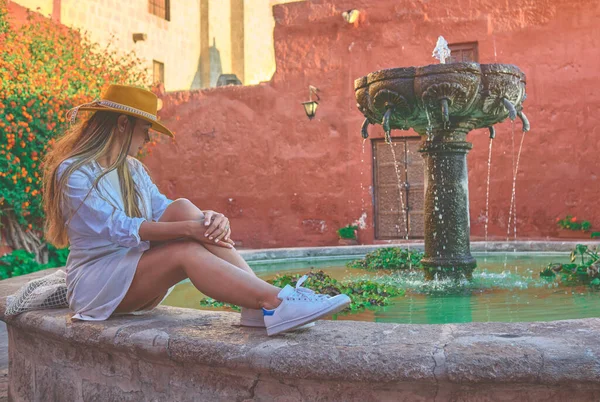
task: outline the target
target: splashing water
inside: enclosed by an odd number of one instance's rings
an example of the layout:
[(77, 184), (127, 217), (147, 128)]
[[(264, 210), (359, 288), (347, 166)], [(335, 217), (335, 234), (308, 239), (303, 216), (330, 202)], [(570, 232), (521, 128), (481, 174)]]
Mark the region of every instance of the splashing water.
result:
[(426, 129), (426, 139), (429, 140), (432, 133), (432, 127), (430, 115), (428, 109), (426, 105), (425, 107), (425, 113), (427, 120), (428, 123)]
[(485, 239), (486, 244), (485, 246), (487, 250), (488, 233), (489, 213), (489, 200), (490, 180), (491, 164), (492, 152), (493, 140), (494, 139), (490, 138), (489, 148), (488, 163), (487, 177), (486, 196), (485, 222)]
[(497, 53), (496, 44), (496, 40), (495, 36), (492, 36), (493, 40), (494, 57), (494, 63), (497, 63)]
[(486, 270), (478, 270), (474, 272), (472, 280), (464, 278), (453, 279), (451, 278), (438, 278), (434, 281), (426, 280), (423, 272), (419, 270), (399, 272), (393, 272), (375, 276), (366, 274), (364, 275), (353, 275), (352, 280), (370, 280), (385, 285), (405, 289), (413, 294), (441, 295), (464, 294), (476, 293), (488, 290), (503, 289), (522, 289), (548, 287), (548, 282), (534, 277), (534, 272), (530, 270), (524, 275), (506, 269), (501, 272), (490, 272)]
[(398, 190), (400, 201), (400, 211), (399, 211), (403, 218), (405, 231), (405, 238), (408, 239), (408, 225), (403, 196), (401, 174), (397, 165), (397, 160), (395, 151), (393, 143), (391, 141), (389, 142), (385, 141), (390, 145), (394, 163), (394, 169), (397, 177), (398, 185)]
[(365, 145), (367, 140), (365, 137), (362, 142), (361, 166), (361, 179), (360, 183), (361, 189), (361, 210), (365, 212), (365, 203), (364, 188), (365, 190), (364, 181), (364, 165)]
[(514, 135), (515, 137), (514, 128), (514, 121), (511, 124), (511, 138), (512, 146), (511, 144), (512, 162), (513, 184), (513, 191), (511, 194), (510, 206), (508, 218), (507, 231), (507, 236), (506, 240), (509, 241), (510, 234), (511, 228), (511, 223), (513, 215), (513, 208), (515, 195), (514, 188), (514, 181), (516, 180), (515, 169), (515, 146)]
[(507, 228), (507, 241), (509, 241), (511, 228), (511, 217), (512, 219), (514, 235), (514, 240), (518, 239), (517, 238), (517, 228), (516, 201), (516, 183), (519, 163), (523, 145), (525, 135), (525, 131), (523, 131), (517, 156), (515, 161), (514, 154), (514, 128), (515, 124), (513, 121), (512, 125), (513, 149), (513, 176), (512, 191), (510, 208), (509, 213), (509, 218)]
[(513, 204), (514, 230), (514, 239), (516, 242), (517, 236), (517, 222), (516, 199), (516, 180), (519, 167), (519, 163), (523, 145), (525, 135), (525, 131), (523, 131), (517, 156), (515, 174), (513, 182), (513, 196), (514, 200)]
[(438, 59), (441, 64), (445, 64), (446, 60), (450, 57), (451, 52), (448, 46), (448, 42), (444, 38), (443, 36), (439, 36), (435, 47), (432, 54), (432, 57)]

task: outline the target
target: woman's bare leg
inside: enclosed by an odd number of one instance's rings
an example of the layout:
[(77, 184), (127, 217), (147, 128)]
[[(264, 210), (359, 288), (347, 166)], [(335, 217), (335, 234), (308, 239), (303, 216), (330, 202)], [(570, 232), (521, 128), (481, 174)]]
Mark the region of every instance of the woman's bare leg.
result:
[(143, 253), (137, 267), (136, 273), (127, 294), (115, 312), (129, 312), (134, 311), (149, 303), (160, 295), (165, 293), (168, 288), (189, 277), (193, 285), (203, 293), (217, 300), (253, 309), (266, 308), (274, 308), (279, 305), (280, 301), (277, 297), (280, 289), (235, 266), (213, 254), (197, 242), (184, 240), (168, 243), (156, 248), (152, 248)]
[[(204, 215), (201, 210), (188, 200), (183, 198), (173, 201), (164, 212), (159, 221), (166, 222), (196, 220), (204, 220)], [(221, 258), (235, 266), (253, 275), (255, 275), (251, 268), (239, 253), (237, 250), (220, 247), (215, 245), (203, 244), (205, 248), (215, 255)]]

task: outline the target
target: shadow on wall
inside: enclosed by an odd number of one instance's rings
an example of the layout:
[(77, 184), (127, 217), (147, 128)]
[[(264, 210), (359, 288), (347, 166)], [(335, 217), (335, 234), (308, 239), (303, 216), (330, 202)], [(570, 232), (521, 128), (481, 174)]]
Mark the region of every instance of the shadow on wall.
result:
[[(220, 52), (216, 46), (216, 38), (213, 36), (213, 45), (208, 50), (208, 54), (201, 52), (196, 73), (190, 87), (191, 90), (209, 87), (215, 87), (218, 79), (222, 72), (222, 63), (220, 55)], [(203, 76), (203, 69), (205, 65), (204, 59), (208, 56), (209, 62), (207, 67), (209, 70), (209, 82), (205, 83), (202, 78)]]

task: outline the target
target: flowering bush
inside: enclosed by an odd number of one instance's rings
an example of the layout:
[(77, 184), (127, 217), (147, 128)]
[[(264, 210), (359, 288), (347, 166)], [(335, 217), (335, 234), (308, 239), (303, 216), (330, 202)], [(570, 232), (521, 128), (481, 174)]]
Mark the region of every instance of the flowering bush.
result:
[(577, 218), (570, 215), (567, 215), (564, 219), (557, 218), (556, 223), (561, 229), (574, 230), (581, 230), (588, 231), (591, 227), (591, 223), (588, 221), (578, 221)]
[[(21, 248), (34, 253), (39, 262), (47, 263), (47, 247), (41, 239), (43, 212), (41, 205), (41, 175), (40, 162), (47, 150), (67, 126), (66, 112), (72, 107), (96, 99), (110, 83), (147, 86), (146, 72), (139, 68), (140, 60), (132, 53), (122, 56), (112, 49), (112, 44), (102, 49), (78, 32), (56, 23), (35, 13), (29, 13), (28, 22), (17, 29), (9, 24), (6, 0), (0, 0), (0, 190), (0, 217), (6, 228), (9, 245), (16, 249)], [(45, 258), (40, 258), (40, 250), (45, 250)]]

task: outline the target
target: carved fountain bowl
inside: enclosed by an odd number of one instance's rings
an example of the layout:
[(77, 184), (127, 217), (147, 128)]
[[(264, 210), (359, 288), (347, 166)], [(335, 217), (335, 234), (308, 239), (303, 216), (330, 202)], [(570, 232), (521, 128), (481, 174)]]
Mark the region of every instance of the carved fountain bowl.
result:
[[(504, 64), (454, 63), (450, 64), (439, 64), (417, 67), (396, 68), (377, 71), (355, 80), (355, 92), (359, 110), (364, 114), (371, 124), (381, 124), (387, 110), (393, 107), (389, 120), (390, 129), (413, 129), (420, 134), (425, 134), (428, 129), (463, 127), (468, 130), (478, 128), (489, 127), (509, 117), (509, 112), (505, 105), (504, 98), (512, 104), (517, 112), (522, 109), (522, 104), (526, 97), (525, 88), (525, 76), (517, 66)], [(447, 105), (449, 120), (444, 124), (442, 101)]]

